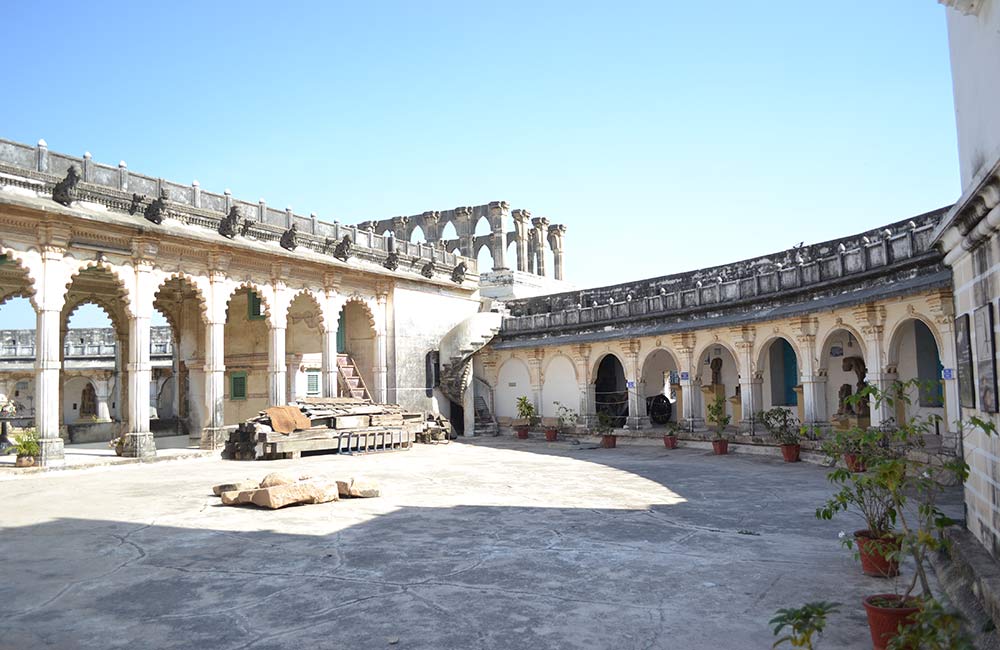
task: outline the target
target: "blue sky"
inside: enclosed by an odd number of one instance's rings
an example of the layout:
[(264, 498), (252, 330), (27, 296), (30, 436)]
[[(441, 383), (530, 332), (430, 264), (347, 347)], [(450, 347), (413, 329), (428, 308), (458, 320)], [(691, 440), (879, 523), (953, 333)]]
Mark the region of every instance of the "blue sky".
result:
[[(4, 47), (19, 63), (5, 67), (5, 101), (0, 102), (0, 137), (32, 143), (44, 137), (52, 150), (78, 154), (89, 150), (99, 162), (127, 161), (130, 169), (237, 195), (347, 223), (504, 199), (567, 227), (567, 279), (586, 287), (698, 268), (852, 233), (947, 205), (960, 194), (944, 8), (934, 2), (906, 0), (820, 2), (673, 2), (543, 2), (202, 3), (10, 2), (4, 11)], [(8, 308), (0, 313), (0, 327), (17, 318)]]

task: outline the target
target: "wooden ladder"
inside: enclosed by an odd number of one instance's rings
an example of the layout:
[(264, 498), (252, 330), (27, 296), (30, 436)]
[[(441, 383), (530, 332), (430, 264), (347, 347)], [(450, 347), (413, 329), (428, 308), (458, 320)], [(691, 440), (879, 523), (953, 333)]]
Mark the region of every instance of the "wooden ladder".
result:
[(337, 354), (338, 382), (341, 389), (341, 393), (345, 396), (361, 399), (372, 399), (369, 391), (354, 362), (348, 354)]

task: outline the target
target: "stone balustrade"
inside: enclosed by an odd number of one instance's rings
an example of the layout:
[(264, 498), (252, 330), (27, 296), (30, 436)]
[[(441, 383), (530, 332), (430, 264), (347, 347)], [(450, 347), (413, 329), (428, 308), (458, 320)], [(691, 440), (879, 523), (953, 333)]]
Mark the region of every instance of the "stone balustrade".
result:
[[(143, 195), (148, 199), (158, 198), (163, 190), (167, 191), (169, 216), (184, 223), (216, 230), (220, 221), (234, 205), (238, 208), (242, 219), (251, 219), (254, 223), (247, 234), (260, 241), (278, 241), (284, 231), (296, 225), (298, 245), (332, 255), (335, 246), (346, 234), (352, 241), (352, 255), (380, 264), (384, 262), (390, 250), (390, 239), (369, 229), (320, 220), (314, 213), (307, 217), (293, 213), (290, 209), (279, 210), (268, 206), (264, 200), (249, 202), (235, 198), (227, 191), (223, 194), (203, 191), (197, 181), (185, 185), (132, 172), (122, 160), (117, 167), (94, 162), (89, 153), (76, 157), (50, 151), (43, 139), (36, 147), (0, 138), (0, 184), (38, 191), (50, 191), (56, 182), (65, 177), (70, 167), (77, 167), (81, 181), (74, 192), (78, 200), (96, 203), (115, 211), (128, 212), (133, 194)], [(464, 261), (469, 275), (477, 274), (476, 261), (437, 247), (395, 239), (394, 243), (401, 260), (409, 258), (435, 261), (444, 271)]]

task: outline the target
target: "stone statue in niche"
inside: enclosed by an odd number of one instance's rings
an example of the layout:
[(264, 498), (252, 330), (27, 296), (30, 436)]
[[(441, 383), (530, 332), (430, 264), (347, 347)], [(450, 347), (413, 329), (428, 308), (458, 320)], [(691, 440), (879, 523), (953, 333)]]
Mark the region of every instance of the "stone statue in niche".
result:
[(336, 245), (333, 255), (336, 258), (346, 262), (351, 255), (352, 241), (349, 235), (344, 235), (343, 239)]
[(232, 206), (229, 211), (229, 212), (220, 222), (218, 228), (219, 234), (230, 239), (234, 239), (237, 233), (240, 215), (237, 206)]
[(848, 400), (852, 394), (852, 388), (850, 384), (842, 384), (838, 393), (838, 408), (837, 415), (853, 415), (854, 411)]
[(710, 366), (712, 374), (711, 377), (712, 381), (711, 382), (712, 385), (721, 385), (721, 372), (723, 361), (721, 358), (717, 357), (711, 360)]
[(60, 180), (54, 187), (52, 193), (52, 199), (56, 202), (68, 207), (72, 201), (71, 193), (79, 182), (80, 178), (75, 166), (70, 166), (64, 179)]
[(465, 281), (467, 270), (466, 264), (464, 262), (460, 262), (453, 270), (451, 276), (452, 281), (459, 284), (463, 283)]
[(391, 250), (388, 254), (386, 259), (383, 265), (386, 269), (391, 270), (397, 270), (399, 263), (399, 258), (398, 254), (395, 250)]
[(157, 225), (161, 224), (167, 212), (167, 202), (169, 198), (166, 189), (161, 189), (160, 196), (149, 204), (144, 211), (144, 217), (149, 221)]
[(433, 260), (432, 260), (425, 264), (421, 270), (421, 274), (425, 277), (429, 279), (433, 277), (435, 270), (435, 265)]
[(289, 229), (284, 232), (281, 236), (279, 243), (281, 247), (292, 252), (297, 246), (297, 226), (293, 223)]
[[(867, 368), (863, 358), (856, 356), (845, 357), (842, 362), (842, 369), (846, 372), (854, 372), (857, 378), (857, 381), (855, 393), (859, 392), (866, 387), (865, 379), (867, 372)], [(854, 406), (854, 414), (860, 417), (865, 417), (869, 415), (870, 409), (867, 400), (862, 400)]]

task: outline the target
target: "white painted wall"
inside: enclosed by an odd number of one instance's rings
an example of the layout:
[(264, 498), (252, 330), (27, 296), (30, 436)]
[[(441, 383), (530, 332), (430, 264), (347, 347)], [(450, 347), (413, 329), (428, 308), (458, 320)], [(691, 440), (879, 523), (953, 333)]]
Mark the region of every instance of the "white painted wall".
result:
[(504, 417), (517, 418), (516, 402), (518, 397), (525, 396), (532, 400), (532, 391), (528, 366), (518, 358), (511, 358), (503, 363), (498, 372), (498, 380), (495, 389), (495, 405), (497, 417)]
[(541, 417), (546, 418), (553, 418), (558, 417), (558, 406), (553, 402), (557, 402), (574, 411), (578, 411), (580, 402), (580, 391), (578, 387), (574, 365), (572, 361), (565, 356), (560, 355), (553, 358), (546, 368), (544, 378), (541, 401)]
[(947, 11), (948, 26), (962, 184), (965, 189), (983, 167), (992, 167), (1000, 157), (1000, 120), (997, 116), (1000, 105), (1000, 3), (996, 0), (984, 0), (977, 16), (966, 16), (955, 10)]

